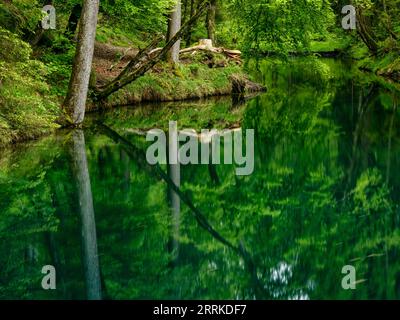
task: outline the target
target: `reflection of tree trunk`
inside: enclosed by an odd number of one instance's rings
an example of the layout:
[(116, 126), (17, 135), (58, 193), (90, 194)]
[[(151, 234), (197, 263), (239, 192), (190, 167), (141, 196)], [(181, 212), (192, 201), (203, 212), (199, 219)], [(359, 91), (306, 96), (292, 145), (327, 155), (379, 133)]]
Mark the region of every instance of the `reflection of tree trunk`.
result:
[[(180, 197), (172, 188), (168, 187), (169, 198), (172, 210), (173, 215), (172, 219), (173, 229), (173, 237), (172, 241), (173, 251), (176, 258), (179, 253), (179, 240), (180, 218)], [(177, 164), (168, 164), (168, 174), (172, 182), (179, 188), (181, 184), (181, 174), (180, 169), (181, 171), (179, 160)], [(169, 145), (168, 148), (169, 152), (175, 152), (178, 160), (179, 143), (174, 139), (173, 145)], [(170, 155), (168, 153), (168, 159), (170, 159)]]
[(125, 195), (125, 197), (128, 201), (129, 194), (130, 182), (130, 161), (129, 157), (123, 149), (121, 149), (120, 152), (120, 158), (123, 168), (123, 188), (122, 188)]
[[(390, 122), (390, 124), (388, 136), (388, 147), (387, 160), (386, 183), (387, 187), (389, 187), (390, 177), (391, 165), (392, 143), (392, 137), (394, 124), (394, 120), (397, 113), (397, 107), (396, 98), (394, 95), (393, 100), (393, 113)], [(389, 284), (388, 286), (389, 278), (388, 280), (389, 274), (389, 270), (388, 272), (389, 266), (389, 254), (388, 245), (386, 241), (385, 243), (385, 289), (386, 287), (385, 295), (386, 293), (385, 299), (387, 299), (388, 295), (388, 290)], [(388, 214), (384, 214), (385, 226), (385, 236), (387, 239), (388, 235)]]
[[(178, 32), (181, 28), (181, 8), (182, 10), (181, 4), (181, 0), (176, 0), (176, 5), (173, 11), (170, 16), (170, 18), (168, 24), (168, 31), (167, 40), (170, 41)], [(171, 63), (175, 63), (179, 62), (179, 56), (181, 40), (179, 38), (168, 52), (167, 55), (167, 61)]]
[(71, 150), (73, 174), (74, 178), (76, 181), (79, 200), (79, 204), (81, 216), (82, 230), (83, 256), (83, 261), (85, 273), (87, 296), (88, 300), (97, 300), (101, 299), (101, 287), (96, 232), (96, 227), (90, 179), (86, 154), (84, 134), (82, 130), (76, 130), (73, 134)]
[[(180, 199), (176, 192), (169, 188), (169, 197), (172, 209), (173, 217), (173, 251), (176, 257), (179, 253), (179, 241), (180, 219)], [(174, 183), (177, 187), (180, 187), (181, 180), (180, 173), (180, 164), (172, 165), (172, 163), (169, 167), (169, 174), (170, 178)]]
[[(374, 96), (376, 92), (376, 86), (372, 85), (369, 90), (364, 100), (363, 99), (363, 93), (361, 89), (359, 97), (359, 103), (357, 113), (357, 123), (353, 135), (353, 139), (352, 152), (350, 164), (349, 169), (347, 175), (348, 180), (347, 181), (347, 186), (346, 190), (351, 186), (353, 176), (353, 172), (355, 171), (357, 156), (357, 151), (358, 147), (364, 127), (363, 124), (364, 124), (365, 116), (370, 105), (371, 100)], [(345, 190), (345, 196), (346, 192)]]
[[(192, 37), (192, 26), (190, 26), (187, 31), (186, 36), (186, 46), (189, 47), (191, 43)], [(195, 14), (195, 0), (190, 0), (190, 17), (193, 17)]]
[(140, 166), (146, 166), (141, 169), (148, 171), (145, 167), (150, 167), (152, 171), (156, 171), (156, 175), (166, 182), (168, 186), (179, 198), (183, 203), (187, 205), (195, 218), (199, 226), (209, 233), (215, 239), (227, 247), (233, 250), (237, 254), (243, 258), (247, 269), (250, 271), (254, 289), (255, 290), (254, 294), (256, 298), (269, 298), (271, 297), (258, 278), (257, 273), (257, 268), (250, 253), (246, 249), (243, 241), (237, 246), (232, 243), (216, 231), (209, 223), (207, 219), (203, 214), (192, 202), (186, 194), (182, 192), (178, 186), (172, 181), (170, 175), (166, 174), (159, 165), (151, 166), (145, 161), (140, 159), (146, 159), (146, 154), (130, 142), (108, 127), (102, 124), (100, 124), (98, 128), (117, 143), (121, 144), (131, 158)]
[(386, 178), (386, 182), (387, 186), (389, 184), (391, 167), (391, 161), (392, 141), (392, 136), (394, 123), (394, 119), (397, 112), (397, 105), (394, 96), (393, 107), (393, 113), (391, 118), (389, 131), (388, 144), (387, 166)]

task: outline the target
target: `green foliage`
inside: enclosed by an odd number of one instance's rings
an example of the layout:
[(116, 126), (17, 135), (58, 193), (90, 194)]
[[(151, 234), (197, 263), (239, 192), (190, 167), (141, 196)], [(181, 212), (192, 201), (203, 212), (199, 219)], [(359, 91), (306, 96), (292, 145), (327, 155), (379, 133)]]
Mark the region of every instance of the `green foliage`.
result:
[(0, 4), (0, 26), (4, 28), (12, 31), (19, 34), (24, 33), (34, 33), (38, 23), (41, 19), (42, 16), (41, 7), (37, 0), (16, 0), (8, 2), (3, 1)]
[(210, 68), (206, 65), (202, 63), (191, 63), (187, 65), (183, 64), (172, 70), (170, 66), (166, 64), (158, 66), (156, 71), (150, 72), (111, 96), (113, 103), (123, 105), (136, 102), (155, 101), (171, 101), (195, 98), (201, 98), (216, 95), (230, 94), (231, 90), (230, 74), (244, 74), (239, 66), (233, 65), (222, 68)]
[(106, 0), (101, 2), (101, 5), (104, 12), (110, 20), (107, 22), (111, 25), (115, 25), (119, 27), (123, 27), (125, 31), (144, 32), (149, 35), (153, 32), (160, 32), (160, 30), (164, 30), (166, 25), (165, 13), (172, 8), (174, 1), (172, 0), (114, 0)]
[(356, 186), (354, 190), (354, 200), (356, 204), (356, 212), (363, 213), (376, 213), (380, 212), (382, 213), (390, 209), (387, 199), (389, 191), (383, 182), (382, 176), (378, 170), (374, 169), (372, 170), (368, 170), (362, 174), (357, 182)]
[[(234, 176), (235, 165), (214, 166), (219, 183), (213, 179), (208, 165), (181, 165), (181, 189), (222, 237), (237, 245), (242, 244), (248, 254), (248, 259), (225, 246), (199, 225), (188, 207), (181, 201), (180, 211), (170, 205), (170, 189), (138, 153), (133, 155), (98, 130), (85, 130), (88, 165), (94, 205), (103, 294), (105, 299), (378, 299), (399, 299), (398, 285), (400, 236), (398, 222), (400, 180), (398, 171), (400, 143), (397, 127), (400, 120), (398, 111), (383, 106), (394, 106), (398, 94), (374, 83), (374, 78), (349, 74), (350, 67), (337, 61), (308, 59), (280, 62), (272, 60), (249, 65), (249, 71), (259, 74), (270, 89), (267, 93), (240, 106), (233, 106), (229, 99), (180, 103), (156, 104), (114, 109), (104, 114), (89, 116), (105, 122), (144, 154), (149, 144), (142, 134), (144, 130), (155, 127), (167, 129), (169, 119), (177, 120), (180, 128), (225, 128), (234, 125), (256, 129), (255, 154), (255, 172), (248, 177)], [(37, 299), (85, 299), (86, 282), (82, 254), (82, 224), (75, 177), (71, 172), (68, 131), (39, 141), (2, 152), (0, 164), (0, 298)], [(57, 265), (57, 291), (40, 290), (40, 268), (49, 263)], [(344, 291), (341, 286), (341, 268), (348, 263), (357, 267), (357, 291)], [(206, 71), (201, 65), (190, 65), (174, 71), (181, 80), (193, 72), (202, 73)], [(359, 105), (363, 112), (351, 114)], [(377, 91), (369, 95), (371, 84)]]
[(140, 33), (125, 30), (114, 26), (110, 26), (106, 23), (100, 25), (97, 30), (96, 36), (96, 40), (100, 42), (110, 44), (116, 46), (126, 47), (143, 48), (146, 46), (146, 41), (148, 41), (148, 37)]
[(67, 92), (70, 78), (73, 61), (75, 54), (75, 48), (71, 41), (63, 35), (57, 33), (54, 37), (51, 48), (45, 49), (41, 58), (42, 62), (46, 64), (47, 73), (46, 75), (46, 79), (50, 86), (51, 93), (61, 98), (65, 97)]
[(246, 51), (256, 53), (262, 51), (271, 51), (284, 54), (289, 51), (304, 50), (308, 48), (309, 42), (316, 34), (323, 35), (327, 33), (327, 28), (332, 26), (334, 22), (334, 17), (329, 2), (318, 0), (306, 1), (308, 0), (294, 1), (272, 1), (262, 0), (258, 1), (236, 0), (231, 0), (231, 10), (238, 18), (238, 25), (239, 33), (243, 35), (243, 43)]
[[(269, 87), (267, 93), (241, 105), (232, 105), (230, 99), (176, 103), (176, 99), (196, 98), (231, 92), (230, 74), (244, 75), (241, 67), (231, 64), (221, 55), (210, 56), (205, 53), (189, 58), (183, 56), (182, 64), (172, 67), (164, 63), (111, 97), (111, 104), (124, 104), (148, 100), (169, 101), (165, 106), (157, 104), (117, 109), (92, 118), (100, 119), (119, 132), (143, 154), (148, 144), (142, 136), (143, 130), (155, 127), (167, 129), (169, 120), (177, 120), (181, 128), (255, 128), (255, 173), (247, 177), (234, 176), (235, 165), (181, 167), (181, 188), (219, 234), (236, 246), (242, 245), (247, 254), (232, 251), (199, 225), (188, 207), (181, 202), (181, 209), (171, 208), (170, 189), (151, 168), (143, 166), (144, 159), (132, 155), (96, 130), (86, 130), (86, 149), (95, 213), (104, 297), (112, 299), (161, 299), (200, 298), (204, 299), (399, 298), (399, 176), (398, 93), (391, 86), (379, 87), (375, 77), (361, 75), (348, 65), (311, 56), (303, 59), (248, 61), (247, 70)], [(0, 298), (54, 298), (85, 299), (85, 280), (82, 265), (82, 225), (76, 183), (70, 167), (69, 133), (61, 133), (36, 142), (1, 151), (0, 165)], [(81, 0), (54, 1), (58, 16), (58, 30), (46, 33), (46, 39), (34, 51), (40, 61), (32, 59), (32, 48), (24, 40), (34, 33), (41, 15), (38, 1), (16, 0), (0, 3), (0, 144), (35, 137), (54, 128), (61, 98), (65, 95), (76, 44), (63, 35), (72, 8)], [(235, 47), (240, 44), (250, 55), (270, 51), (284, 55), (292, 51), (327, 51), (352, 47), (358, 60), (368, 55), (367, 46), (360, 46), (358, 36), (344, 36), (337, 26), (341, 1), (303, 0), (231, 0), (217, 2), (217, 44)], [(166, 32), (166, 18), (173, 0), (103, 0), (101, 4), (100, 25), (97, 40), (121, 46), (143, 46), (154, 34)], [(379, 45), (378, 62), (369, 57), (361, 63), (373, 70), (399, 71), (399, 0), (375, 1), (353, 1), (363, 9), (367, 26)], [(57, 264), (59, 291), (47, 292), (40, 289), (40, 268), (48, 263)], [(340, 288), (342, 265), (355, 264), (359, 281), (357, 290), (351, 293)], [(206, 29), (202, 20), (193, 28), (192, 41), (205, 37)], [(186, 1), (186, 21), (189, 14)]]
[(1, 133), (0, 144), (23, 138), (32, 138), (55, 127), (53, 121), (57, 113), (57, 104), (52, 99), (49, 93), (49, 88), (45, 81), (47, 70), (44, 64), (38, 61), (30, 59), (31, 49), (29, 45), (22, 41), (15, 35), (3, 29), (0, 29), (0, 41), (7, 51), (3, 51), (0, 55), (0, 120), (0, 129)]

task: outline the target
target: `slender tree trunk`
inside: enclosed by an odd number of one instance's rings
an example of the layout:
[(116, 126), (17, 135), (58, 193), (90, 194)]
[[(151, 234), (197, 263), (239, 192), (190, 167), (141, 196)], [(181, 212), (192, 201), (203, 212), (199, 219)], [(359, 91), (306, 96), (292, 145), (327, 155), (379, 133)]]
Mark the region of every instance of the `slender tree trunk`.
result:
[[(168, 26), (168, 32), (167, 39), (168, 41), (172, 39), (177, 33), (180, 30), (181, 26), (182, 12), (181, 0), (176, 0), (177, 2), (175, 7), (173, 11), (170, 16)], [(178, 39), (169, 51), (167, 55), (167, 61), (171, 63), (178, 63), (179, 61), (179, 55), (181, 39)]]
[[(186, 46), (190, 46), (191, 42), (192, 34), (192, 28), (191, 25), (187, 31), (186, 38)], [(195, 0), (190, 0), (190, 18), (194, 16), (195, 14)]]
[(126, 201), (127, 200), (129, 200), (130, 194), (129, 195), (130, 185), (130, 179), (131, 175), (130, 166), (130, 159), (126, 152), (122, 149), (120, 151), (120, 158), (121, 164), (123, 168), (123, 177), (122, 192), (124, 193)]
[(71, 12), (65, 32), (68, 37), (73, 38), (74, 35), (76, 31), (80, 17), (82, 12), (82, 8), (81, 4), (76, 4), (73, 8)]
[(393, 97), (393, 113), (390, 122), (388, 139), (388, 143), (387, 162), (386, 179), (386, 183), (388, 186), (390, 181), (391, 163), (392, 146), (393, 134), (393, 130), (395, 117), (397, 113), (397, 104), (396, 97)]
[(82, 12), (79, 27), (78, 41), (74, 63), (67, 96), (64, 105), (66, 112), (70, 118), (69, 121), (73, 126), (78, 126), (84, 121), (86, 103), (88, 92), (91, 71), (94, 48), (98, 14), (99, 6), (99, 0), (84, 0)]
[[(180, 222), (180, 216), (181, 212), (180, 203), (180, 197), (175, 191), (168, 187), (169, 198), (173, 216), (172, 219), (173, 230), (172, 243), (172, 249), (175, 259), (179, 254), (179, 244)], [(172, 182), (173, 182), (179, 189), (181, 185), (181, 181), (180, 164), (169, 164), (168, 170), (168, 174)]]
[(216, 19), (217, 1), (215, 0), (211, 0), (210, 3), (207, 14), (206, 23), (208, 35), (208, 39), (212, 40), (214, 46), (215, 46), (216, 40), (215, 31), (216, 33)]
[(82, 233), (83, 261), (85, 271), (85, 275), (87, 296), (88, 300), (98, 300), (102, 299), (101, 288), (100, 269), (99, 264), (97, 244), (96, 227), (92, 192), (86, 153), (84, 133), (82, 130), (76, 130), (73, 134), (70, 151), (72, 159), (73, 176), (76, 182), (79, 200), (79, 206), (81, 215)]
[(184, 8), (182, 17), (182, 21), (185, 22), (188, 20), (187, 13), (188, 15), (188, 1), (190, 0), (184, 0), (183, 5)]

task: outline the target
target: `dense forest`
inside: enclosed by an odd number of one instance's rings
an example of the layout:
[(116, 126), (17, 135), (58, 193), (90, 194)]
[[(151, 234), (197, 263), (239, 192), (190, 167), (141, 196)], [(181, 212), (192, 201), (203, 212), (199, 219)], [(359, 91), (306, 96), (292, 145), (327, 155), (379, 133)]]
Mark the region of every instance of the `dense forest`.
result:
[[(400, 96), (400, 0), (0, 0), (0, 299), (400, 299), (400, 115), (398, 107)], [(236, 163), (187, 165), (169, 163), (153, 166), (146, 161), (146, 133), (154, 127), (167, 131), (170, 120), (177, 121), (180, 128), (237, 130), (254, 129), (254, 173), (245, 177), (234, 175)], [(42, 290), (42, 266), (51, 264), (57, 269), (57, 290)], [(342, 267), (351, 264), (357, 268), (356, 290), (342, 289)]]

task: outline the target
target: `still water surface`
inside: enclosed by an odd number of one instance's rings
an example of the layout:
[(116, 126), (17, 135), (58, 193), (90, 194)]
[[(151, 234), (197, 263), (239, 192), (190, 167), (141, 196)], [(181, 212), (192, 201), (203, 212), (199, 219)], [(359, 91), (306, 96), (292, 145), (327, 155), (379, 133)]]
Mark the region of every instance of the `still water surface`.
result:
[[(91, 115), (87, 119), (94, 124), (83, 131), (57, 133), (39, 140), (0, 151), (0, 299), (337, 299), (400, 299), (400, 133), (399, 94), (393, 85), (352, 70), (352, 66), (340, 61), (308, 58), (285, 62), (273, 61), (250, 65), (256, 78), (269, 86), (267, 93), (240, 104), (234, 104), (227, 98), (183, 103), (156, 104), (117, 109), (101, 115)], [(177, 120), (180, 128), (232, 128), (255, 129), (255, 171), (248, 177), (235, 176), (235, 165), (148, 166), (144, 156), (148, 144), (142, 133), (151, 128), (168, 129), (168, 120)], [(57, 272), (57, 290), (43, 291), (41, 270), (44, 265), (54, 265)], [(356, 268), (356, 290), (343, 290), (342, 285), (342, 267), (350, 264)]]

